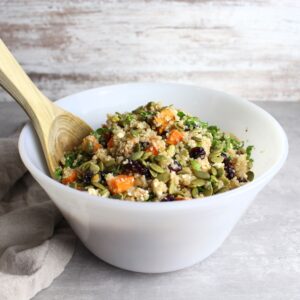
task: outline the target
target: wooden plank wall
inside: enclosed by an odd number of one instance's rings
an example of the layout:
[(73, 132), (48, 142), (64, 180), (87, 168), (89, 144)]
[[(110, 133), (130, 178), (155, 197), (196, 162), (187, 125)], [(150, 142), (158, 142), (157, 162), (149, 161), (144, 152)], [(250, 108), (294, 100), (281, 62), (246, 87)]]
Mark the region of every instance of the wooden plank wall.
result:
[[(110, 1), (86, 0), (79, 1), (57, 0), (48, 1), (38, 0), (0, 0), (0, 35), (22, 64), (30, 76), (51, 99), (56, 99), (78, 91), (103, 85), (134, 81), (175, 81), (211, 87), (241, 96), (250, 100), (300, 101), (300, 0), (258, 0), (146, 1), (128, 0)], [(0, 101), (9, 101), (9, 97), (0, 91)]]

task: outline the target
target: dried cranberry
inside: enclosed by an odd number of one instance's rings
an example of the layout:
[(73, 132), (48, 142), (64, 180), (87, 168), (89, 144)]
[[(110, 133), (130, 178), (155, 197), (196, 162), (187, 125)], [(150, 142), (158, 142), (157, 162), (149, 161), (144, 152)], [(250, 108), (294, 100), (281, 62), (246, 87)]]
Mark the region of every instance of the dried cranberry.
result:
[(229, 167), (233, 167), (232, 161), (230, 157), (228, 157), (223, 160), (223, 161), (225, 165), (225, 166)]
[(151, 176), (150, 172), (148, 168), (138, 161), (134, 160), (128, 160), (128, 162), (122, 166), (123, 170), (126, 173), (136, 173), (147, 176), (145, 177), (147, 178), (151, 178)]
[(224, 165), (224, 170), (225, 168), (226, 175), (228, 179), (231, 179), (235, 177), (235, 170), (231, 161), (227, 156), (223, 161)]
[(195, 147), (191, 149), (190, 152), (190, 157), (196, 159), (200, 157), (202, 159), (204, 159), (206, 154), (206, 153), (203, 147)]
[(82, 182), (85, 184), (90, 184), (92, 176), (93, 176), (93, 173), (90, 171), (86, 171), (88, 172), (85, 172), (82, 178)]
[(229, 179), (233, 179), (235, 176), (235, 170), (233, 168), (230, 168), (226, 169), (226, 171), (228, 180)]
[(134, 173), (139, 171), (140, 167), (140, 165), (138, 161), (129, 160), (128, 158), (128, 162), (125, 164), (123, 164), (122, 168), (125, 173)]
[(173, 171), (177, 173), (178, 172), (182, 170), (182, 167), (180, 163), (176, 160), (174, 160), (174, 162), (167, 167), (171, 170), (169, 171)]
[(173, 195), (168, 195), (162, 199), (161, 198), (161, 202), (167, 202), (176, 200), (175, 196)]

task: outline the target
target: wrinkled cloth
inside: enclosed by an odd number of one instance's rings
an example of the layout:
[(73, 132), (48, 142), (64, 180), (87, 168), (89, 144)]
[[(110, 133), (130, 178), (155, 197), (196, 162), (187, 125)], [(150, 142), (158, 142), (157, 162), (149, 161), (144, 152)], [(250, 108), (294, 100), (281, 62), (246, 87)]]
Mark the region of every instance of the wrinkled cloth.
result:
[[(0, 300), (29, 300), (41, 290), (49, 286), (56, 277), (61, 274), (73, 255), (76, 239), (74, 234), (53, 203), (47, 195), (27, 171), (20, 159), (17, 146), (18, 134), (14, 134), (9, 137), (3, 137), (7, 131), (0, 128)], [(0, 127), (3, 126), (3, 111), (0, 110)], [(21, 127), (16, 120), (15, 127)]]

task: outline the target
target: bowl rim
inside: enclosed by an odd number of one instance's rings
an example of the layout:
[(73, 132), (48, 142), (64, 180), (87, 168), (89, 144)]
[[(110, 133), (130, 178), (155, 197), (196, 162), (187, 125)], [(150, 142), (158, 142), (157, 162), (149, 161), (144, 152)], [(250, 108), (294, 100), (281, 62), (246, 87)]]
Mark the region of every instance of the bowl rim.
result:
[[(49, 176), (34, 165), (27, 155), (25, 144), (26, 135), (30, 130), (34, 130), (30, 121), (26, 123), (21, 132), (18, 143), (19, 152), (22, 160), (28, 170), (33, 173), (36, 177), (40, 177), (53, 187), (60, 189), (63, 193), (67, 193), (75, 197), (79, 197), (85, 201), (94, 202), (103, 205), (113, 206), (121, 208), (134, 208), (138, 209), (148, 207), (157, 210), (166, 209), (180, 209), (186, 207), (204, 206), (205, 207), (222, 203), (223, 201), (247, 192), (258, 187), (265, 182), (266, 184), (280, 169), (287, 158), (288, 152), (288, 140), (286, 134), (280, 124), (273, 116), (257, 105), (249, 101), (239, 97), (225, 93), (225, 92), (197, 85), (177, 83), (143, 82), (137, 83), (130, 82), (113, 85), (107, 85), (81, 91), (67, 96), (57, 100), (58, 104), (68, 101), (72, 97), (97, 91), (103, 89), (107, 89), (124, 87), (147, 86), (161, 86), (184, 87), (202, 90), (206, 90), (212, 92), (216, 92), (244, 103), (253, 108), (266, 117), (276, 130), (281, 139), (282, 145), (282, 150), (276, 162), (260, 176), (252, 181), (240, 187), (223, 193), (196, 199), (190, 199), (182, 201), (160, 202), (155, 202), (129, 201), (92, 195), (83, 191), (79, 191), (64, 185)], [(219, 198), (223, 198), (222, 202), (218, 202)]]

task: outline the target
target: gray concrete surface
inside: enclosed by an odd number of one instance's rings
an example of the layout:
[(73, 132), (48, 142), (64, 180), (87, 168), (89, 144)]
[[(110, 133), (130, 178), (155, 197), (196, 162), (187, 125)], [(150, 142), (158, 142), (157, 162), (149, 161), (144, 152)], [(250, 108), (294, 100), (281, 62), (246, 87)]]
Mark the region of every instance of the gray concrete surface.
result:
[[(93, 255), (79, 242), (74, 256), (62, 275), (57, 278), (49, 288), (39, 293), (33, 300), (141, 300), (167, 299), (178, 300), (217, 300), (221, 299), (230, 300), (279, 300), (283, 299), (300, 300), (300, 147), (300, 103), (261, 102), (257, 103), (276, 117), (285, 129), (288, 135), (290, 147), (288, 161), (280, 172), (258, 196), (253, 204), (220, 249), (203, 262), (182, 271), (159, 275), (148, 275), (124, 271), (111, 266), (101, 261)], [(0, 125), (4, 126), (1, 122), (1, 115), (12, 112), (17, 118), (24, 119), (24, 115), (19, 111), (12, 109), (11, 103), (0, 104)]]

